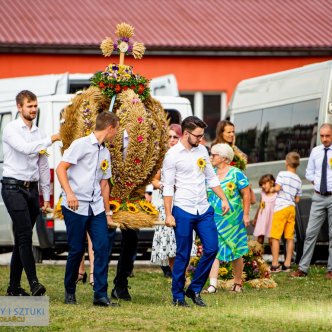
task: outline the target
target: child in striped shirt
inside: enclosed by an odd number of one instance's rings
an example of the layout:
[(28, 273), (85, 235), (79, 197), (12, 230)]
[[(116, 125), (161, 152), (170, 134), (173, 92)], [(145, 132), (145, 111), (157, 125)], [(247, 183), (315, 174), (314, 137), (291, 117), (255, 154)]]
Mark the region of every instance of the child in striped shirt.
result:
[[(300, 178), (296, 173), (296, 170), (300, 163), (300, 155), (296, 152), (291, 152), (286, 155), (286, 171), (279, 172), (275, 182), (275, 186), (270, 189), (270, 192), (277, 192), (272, 223), (270, 236), (271, 240), (272, 261), (271, 272), (278, 272), (280, 271), (289, 272), (290, 268), (294, 245), (295, 217), (295, 204), (299, 202), (302, 192), (301, 188), (302, 182)], [(281, 268), (278, 263), (279, 255), (279, 243), (283, 233), (286, 240), (286, 257), (283, 265)]]

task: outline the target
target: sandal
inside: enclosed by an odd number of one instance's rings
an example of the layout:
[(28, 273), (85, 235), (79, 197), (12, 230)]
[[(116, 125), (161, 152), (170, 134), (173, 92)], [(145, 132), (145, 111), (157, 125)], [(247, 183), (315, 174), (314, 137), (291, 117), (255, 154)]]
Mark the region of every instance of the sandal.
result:
[(78, 277), (76, 281), (76, 284), (81, 281), (82, 281), (83, 284), (85, 284), (87, 279), (87, 273), (85, 272), (83, 273), (78, 273)]
[(243, 291), (242, 284), (236, 283), (235, 282), (230, 290), (232, 292), (237, 293), (241, 293)]
[(208, 294), (217, 293), (217, 288), (215, 286), (211, 285), (208, 285), (210, 286), (206, 289), (202, 291), (204, 292), (201, 293)]
[(88, 283), (92, 286), (94, 286), (94, 282), (93, 273), (90, 273), (89, 276), (90, 282)]

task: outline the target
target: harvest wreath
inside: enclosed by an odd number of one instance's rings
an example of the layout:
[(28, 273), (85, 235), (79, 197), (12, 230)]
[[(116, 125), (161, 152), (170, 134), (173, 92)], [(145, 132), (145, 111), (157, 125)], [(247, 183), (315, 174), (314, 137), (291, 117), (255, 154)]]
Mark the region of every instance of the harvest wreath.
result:
[[(104, 72), (99, 72), (93, 76), (91, 86), (87, 89), (76, 94), (69, 105), (63, 110), (60, 130), (63, 146), (63, 151), (68, 148), (72, 141), (80, 137), (88, 135), (94, 130), (96, 116), (101, 111), (111, 111), (117, 114), (120, 120), (120, 126), (117, 135), (112, 143), (105, 143), (111, 154), (111, 168), (112, 172), (110, 205), (113, 212), (113, 220), (121, 225), (119, 227), (137, 228), (153, 226), (158, 220), (158, 212), (152, 204), (144, 200), (145, 186), (150, 183), (154, 176), (161, 167), (163, 159), (167, 149), (168, 131), (168, 122), (167, 117), (160, 103), (151, 97), (147, 79), (142, 76), (134, 74), (131, 67), (124, 64), (124, 58), (125, 54), (133, 53), (134, 57), (139, 59), (144, 55), (145, 46), (141, 43), (130, 44), (130, 39), (133, 35), (134, 28), (125, 23), (117, 24), (116, 34), (118, 38), (117, 43), (113, 44), (112, 40), (108, 38), (102, 42), (101, 46), (104, 56), (110, 56), (114, 50), (120, 52), (120, 65), (110, 64)], [(124, 137), (128, 137), (128, 145), (124, 146)]]

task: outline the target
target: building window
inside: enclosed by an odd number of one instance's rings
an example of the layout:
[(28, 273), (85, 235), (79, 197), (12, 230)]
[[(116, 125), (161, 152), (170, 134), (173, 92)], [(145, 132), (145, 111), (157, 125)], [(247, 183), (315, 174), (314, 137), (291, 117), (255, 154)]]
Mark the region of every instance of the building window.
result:
[(202, 119), (207, 123), (208, 127), (205, 132), (206, 132), (206, 139), (211, 142), (215, 137), (215, 133), (217, 124), (223, 117), (226, 111), (226, 94), (222, 92), (184, 92), (180, 92), (181, 96), (189, 99), (191, 103), (194, 115), (195, 115)]

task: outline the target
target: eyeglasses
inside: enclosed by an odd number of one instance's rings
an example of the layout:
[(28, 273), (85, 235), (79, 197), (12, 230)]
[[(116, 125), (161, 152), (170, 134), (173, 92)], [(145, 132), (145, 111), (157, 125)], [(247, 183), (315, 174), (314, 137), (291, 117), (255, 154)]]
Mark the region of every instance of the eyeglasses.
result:
[(200, 140), (201, 139), (204, 137), (204, 134), (200, 135), (196, 135), (189, 131), (187, 131), (187, 132), (195, 137)]
[(169, 139), (173, 139), (171, 138), (175, 139), (179, 139), (179, 137), (177, 136), (169, 135)]

